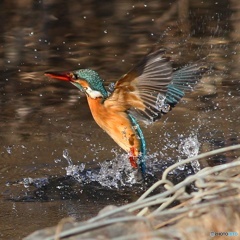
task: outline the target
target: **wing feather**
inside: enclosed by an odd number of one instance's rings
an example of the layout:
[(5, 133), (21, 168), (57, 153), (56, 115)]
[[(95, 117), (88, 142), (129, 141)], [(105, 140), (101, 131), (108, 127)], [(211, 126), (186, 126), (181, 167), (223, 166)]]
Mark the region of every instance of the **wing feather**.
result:
[(109, 107), (116, 107), (118, 104), (118, 110), (120, 106), (123, 111), (128, 111), (135, 116), (140, 117), (138, 118), (154, 121), (177, 104), (184, 95), (184, 92), (192, 90), (194, 86), (200, 79), (206, 70), (203, 66), (202, 62), (186, 66), (174, 72), (173, 71), (170, 59), (164, 56), (165, 51), (161, 49), (150, 53), (144, 58), (133, 68), (126, 74), (119, 79), (114, 86), (114, 90), (107, 100), (105, 100), (104, 104)]
[[(148, 54), (145, 58), (144, 58), (133, 68), (116, 82), (113, 93), (110, 96), (104, 103), (105, 105), (112, 106), (114, 100), (118, 102), (117, 104), (122, 105), (126, 111), (131, 109), (139, 113), (149, 119), (154, 118), (159, 115), (159, 111), (155, 106), (157, 94), (159, 93), (163, 94), (167, 92), (167, 87), (172, 79), (172, 67), (170, 63), (168, 58), (164, 56), (165, 51), (161, 49)], [(135, 97), (136, 102), (131, 101)]]

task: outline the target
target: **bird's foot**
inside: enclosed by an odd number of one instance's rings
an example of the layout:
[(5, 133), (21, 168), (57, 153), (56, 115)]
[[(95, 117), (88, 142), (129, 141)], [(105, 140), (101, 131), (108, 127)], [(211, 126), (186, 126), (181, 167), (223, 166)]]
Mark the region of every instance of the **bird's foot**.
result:
[(129, 159), (130, 163), (133, 168), (137, 168), (138, 167), (137, 162), (138, 158), (135, 153), (136, 151), (134, 147), (131, 147), (130, 150), (129, 155)]

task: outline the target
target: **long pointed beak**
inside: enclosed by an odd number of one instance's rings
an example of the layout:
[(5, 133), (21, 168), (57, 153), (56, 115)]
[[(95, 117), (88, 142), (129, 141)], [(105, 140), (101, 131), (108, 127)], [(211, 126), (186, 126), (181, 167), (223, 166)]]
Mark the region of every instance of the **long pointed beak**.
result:
[(73, 76), (74, 77), (72, 73), (70, 72), (45, 72), (45, 74), (44, 75), (54, 79), (66, 81), (72, 82), (74, 80)]

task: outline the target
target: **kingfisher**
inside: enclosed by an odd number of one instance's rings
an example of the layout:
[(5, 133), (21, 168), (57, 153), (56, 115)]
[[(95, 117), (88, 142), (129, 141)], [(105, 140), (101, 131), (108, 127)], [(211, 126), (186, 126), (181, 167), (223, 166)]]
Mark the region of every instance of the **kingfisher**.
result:
[(167, 113), (178, 103), (185, 93), (191, 91), (201, 78), (207, 69), (202, 61), (186, 65), (179, 69), (173, 69), (170, 58), (166, 56), (165, 50), (159, 49), (149, 53), (135, 66), (118, 80), (114, 84), (113, 88), (110, 92), (105, 88), (103, 80), (96, 71), (89, 69), (81, 69), (68, 72), (46, 72), (45, 75), (52, 78), (69, 82), (86, 94), (89, 107), (93, 117), (97, 124), (123, 149), (128, 153), (129, 159), (132, 167), (140, 169), (143, 176), (146, 174), (146, 164), (145, 160), (146, 150), (146, 142), (138, 120), (148, 121), (152, 123), (161, 118), (162, 115)]

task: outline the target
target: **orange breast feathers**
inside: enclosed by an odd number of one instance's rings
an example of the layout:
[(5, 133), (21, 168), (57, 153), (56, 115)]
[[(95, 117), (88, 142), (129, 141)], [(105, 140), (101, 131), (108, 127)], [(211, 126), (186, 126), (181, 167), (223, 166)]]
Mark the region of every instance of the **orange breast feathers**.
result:
[(113, 140), (122, 148), (127, 152), (130, 152), (137, 157), (140, 152), (140, 141), (138, 138), (134, 128), (132, 126), (127, 114), (123, 111), (126, 109), (122, 106), (117, 106), (117, 102), (115, 103), (115, 107), (108, 107), (102, 104), (102, 98), (98, 98), (94, 99), (87, 97), (88, 103), (92, 114), (94, 119), (99, 126), (110, 135)]

